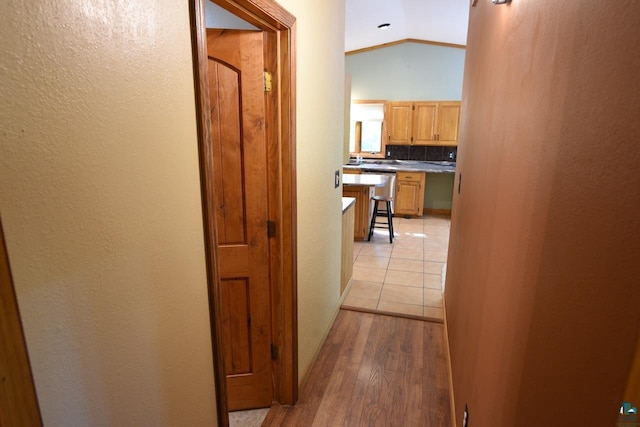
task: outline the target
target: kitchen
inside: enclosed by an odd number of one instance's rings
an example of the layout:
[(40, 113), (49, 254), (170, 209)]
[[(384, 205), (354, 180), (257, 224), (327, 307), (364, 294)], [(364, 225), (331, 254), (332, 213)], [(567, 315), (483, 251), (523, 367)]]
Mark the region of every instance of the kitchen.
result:
[[(343, 179), (343, 196), (357, 198), (354, 207), (354, 247), (353, 266), (345, 266), (354, 272), (351, 283), (343, 279), (342, 288), (348, 290), (343, 306), (442, 321), (441, 295), (448, 240), (448, 225), (453, 197), (465, 51), (462, 45), (440, 45), (414, 41), (405, 41), (378, 48), (357, 50), (346, 54), (347, 84), (351, 102), (344, 119), (349, 125), (345, 132)], [(357, 174), (385, 177), (391, 181), (396, 242), (390, 245), (389, 231), (385, 229), (371, 229), (374, 205), (370, 198), (381, 191), (373, 186), (362, 186)], [(421, 295), (416, 289), (401, 289), (416, 294), (398, 296), (384, 293), (396, 285), (416, 286), (430, 283)], [(391, 278), (398, 275), (393, 265), (405, 270), (403, 279)], [(374, 251), (371, 246), (386, 244), (394, 249), (381, 247)], [(391, 255), (393, 249), (395, 255), (402, 253), (403, 260)], [(344, 264), (349, 264), (348, 255), (343, 255)], [(371, 286), (376, 282), (384, 282), (379, 286)], [(371, 230), (371, 242), (367, 242)]]

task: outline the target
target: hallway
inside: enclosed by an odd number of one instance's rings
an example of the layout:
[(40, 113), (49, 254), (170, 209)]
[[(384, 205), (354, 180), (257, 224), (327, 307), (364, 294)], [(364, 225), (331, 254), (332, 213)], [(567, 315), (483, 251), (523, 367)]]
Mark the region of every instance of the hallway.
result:
[(299, 400), (295, 407), (273, 406), (262, 426), (419, 426), (430, 427), (450, 425), (449, 385), (447, 372), (444, 328), (442, 324), (419, 320), (345, 310), (340, 310), (335, 322), (306, 381), (301, 387)]

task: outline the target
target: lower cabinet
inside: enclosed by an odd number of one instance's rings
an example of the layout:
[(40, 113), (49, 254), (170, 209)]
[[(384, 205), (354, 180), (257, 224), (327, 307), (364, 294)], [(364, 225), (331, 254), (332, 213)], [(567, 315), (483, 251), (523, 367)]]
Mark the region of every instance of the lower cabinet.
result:
[(423, 212), (424, 197), (425, 191), (425, 173), (421, 172), (398, 172), (396, 176), (395, 209), (394, 214), (398, 216), (422, 216)]
[(368, 236), (369, 225), (372, 211), (371, 206), (371, 198), (374, 194), (374, 188), (369, 186), (350, 185), (348, 186), (343, 186), (343, 196), (356, 198), (354, 209), (354, 236), (355, 240), (365, 240)]

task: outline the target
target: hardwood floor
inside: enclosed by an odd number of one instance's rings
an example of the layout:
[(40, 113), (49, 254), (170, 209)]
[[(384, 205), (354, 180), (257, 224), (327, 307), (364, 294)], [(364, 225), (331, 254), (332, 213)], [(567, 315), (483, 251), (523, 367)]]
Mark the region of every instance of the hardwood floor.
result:
[(306, 382), (301, 388), (298, 403), (294, 406), (276, 406), (271, 409), (262, 426), (397, 426), (450, 427), (450, 412), (443, 325), (424, 321), (369, 313), (341, 310), (313, 367)]

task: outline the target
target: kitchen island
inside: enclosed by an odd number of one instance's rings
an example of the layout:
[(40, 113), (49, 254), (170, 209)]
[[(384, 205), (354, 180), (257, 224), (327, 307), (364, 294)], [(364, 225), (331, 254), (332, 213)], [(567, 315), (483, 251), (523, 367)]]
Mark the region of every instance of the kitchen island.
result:
[(354, 240), (363, 240), (368, 236), (371, 217), (373, 210), (371, 197), (374, 195), (376, 187), (383, 187), (387, 184), (388, 176), (375, 174), (343, 174), (343, 197), (351, 197), (356, 199), (354, 212), (355, 216), (354, 221)]
[(342, 234), (341, 238), (342, 242), (341, 249), (341, 276), (340, 295), (342, 295), (352, 277), (353, 269), (354, 225), (355, 199), (348, 197), (342, 197)]

